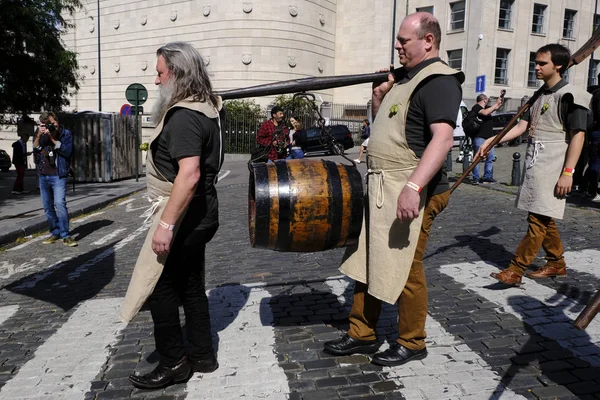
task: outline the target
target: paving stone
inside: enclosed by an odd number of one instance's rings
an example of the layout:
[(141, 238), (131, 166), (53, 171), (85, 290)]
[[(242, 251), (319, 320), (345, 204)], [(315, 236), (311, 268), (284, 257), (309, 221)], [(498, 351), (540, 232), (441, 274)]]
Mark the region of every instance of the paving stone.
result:
[(374, 383), (379, 382), (383, 379), (377, 374), (373, 373), (366, 373), (368, 374), (358, 375), (352, 375), (347, 377), (348, 381), (352, 384), (359, 384)]
[(381, 382), (375, 383), (372, 387), (374, 392), (377, 393), (387, 392), (391, 392), (401, 388), (393, 381), (384, 381), (386, 382)]
[(338, 393), (340, 398), (345, 399), (350, 397), (359, 396), (362, 398), (366, 395), (373, 393), (370, 387), (365, 385), (360, 386), (355, 386), (340, 388), (338, 389)]
[(304, 365), (305, 369), (309, 370), (314, 369), (331, 368), (337, 366), (337, 362), (333, 359), (325, 359), (323, 360), (309, 361), (304, 363)]
[(579, 395), (584, 394), (595, 394), (600, 393), (600, 384), (593, 382), (576, 382), (578, 383), (567, 384), (566, 386), (569, 390), (575, 394)]
[(132, 389), (128, 389), (130, 390), (112, 390), (101, 392), (98, 393), (96, 397), (97, 400), (104, 400), (121, 399), (129, 397), (132, 391)]
[(344, 386), (348, 384), (348, 380), (344, 377), (335, 377), (333, 378), (329, 378), (317, 380), (315, 383), (317, 388), (323, 388), (339, 386)]
[(302, 399), (305, 400), (325, 400), (338, 399), (339, 397), (337, 391), (333, 389), (328, 389), (330, 390), (326, 390), (306, 392), (302, 394)]
[(315, 390), (315, 382), (311, 380), (303, 380), (301, 381), (293, 381), (289, 382), (289, 387), (292, 392), (302, 392)]
[(573, 394), (570, 390), (565, 387), (561, 386), (546, 386), (548, 387), (535, 388), (531, 391), (534, 395), (541, 399), (554, 399), (560, 397), (573, 396)]

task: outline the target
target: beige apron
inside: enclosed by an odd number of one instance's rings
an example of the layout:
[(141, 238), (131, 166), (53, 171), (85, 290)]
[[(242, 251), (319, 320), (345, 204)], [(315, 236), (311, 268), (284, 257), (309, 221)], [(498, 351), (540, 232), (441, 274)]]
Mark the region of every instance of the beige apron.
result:
[(555, 92), (543, 95), (536, 101), (531, 109), (530, 125), (534, 128), (527, 147), (521, 186), (516, 201), (516, 207), (522, 210), (562, 220), (567, 199), (555, 197), (555, 187), (563, 171), (567, 151), (570, 141), (559, 116), (559, 112), (561, 100), (564, 95), (572, 96), (576, 105), (589, 109), (591, 95), (568, 84)]
[(409, 222), (400, 222), (396, 216), (398, 197), (419, 162), (419, 158), (408, 146), (405, 134), (406, 118), (412, 94), (415, 89), (424, 79), (434, 75), (455, 75), (462, 82), (464, 75), (440, 62), (436, 62), (424, 68), (405, 84), (396, 84), (385, 96), (372, 126), (367, 160), (368, 170), (367, 190), (368, 196), (366, 210), (361, 233), (357, 244), (347, 247), (340, 271), (353, 279), (368, 284), (368, 294), (393, 305), (399, 297), (406, 283), (413, 260), (422, 222), (424, 205), (427, 195), (427, 188), (422, 189), (419, 217)]
[[(152, 249), (152, 239), (155, 231), (159, 224), (162, 213), (169, 199), (173, 185), (160, 173), (153, 162), (152, 151), (148, 151), (146, 165), (147, 194), (153, 205), (146, 211), (147, 220), (151, 219), (152, 223), (138, 257), (120, 313), (121, 321), (128, 322), (133, 319), (153, 291), (162, 273), (167, 256), (157, 256)], [(186, 108), (200, 112), (212, 119), (216, 118), (220, 125), (218, 112), (221, 108), (222, 104), (219, 97), (217, 109), (207, 104), (185, 100), (176, 104), (170, 108)], [(150, 140), (150, 148), (162, 131), (164, 122), (164, 116), (155, 129), (154, 133)], [(185, 211), (176, 222), (172, 237), (175, 238), (181, 222), (185, 214)]]

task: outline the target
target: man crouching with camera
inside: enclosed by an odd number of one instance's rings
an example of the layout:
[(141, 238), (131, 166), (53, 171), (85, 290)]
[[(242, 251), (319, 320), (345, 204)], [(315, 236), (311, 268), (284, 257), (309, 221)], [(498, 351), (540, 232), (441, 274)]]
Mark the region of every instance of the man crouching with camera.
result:
[(73, 151), (72, 138), (71, 132), (59, 124), (55, 114), (51, 112), (45, 112), (40, 115), (40, 125), (34, 143), (34, 160), (38, 170), (40, 191), (45, 214), (48, 221), (51, 237), (42, 242), (46, 244), (52, 244), (61, 239), (66, 246), (73, 247), (78, 245), (76, 241), (69, 236), (69, 218), (66, 201), (66, 192), (67, 182), (70, 166), (70, 159)]

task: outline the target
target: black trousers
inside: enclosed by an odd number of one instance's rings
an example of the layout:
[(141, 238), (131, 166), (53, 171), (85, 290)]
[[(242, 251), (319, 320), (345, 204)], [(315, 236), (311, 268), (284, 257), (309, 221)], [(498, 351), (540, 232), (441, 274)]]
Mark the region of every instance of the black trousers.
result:
[[(205, 289), (205, 252), (206, 244), (212, 237), (217, 229), (206, 231), (190, 231), (185, 229), (185, 220), (174, 241), (162, 274), (149, 300), (150, 309), (154, 325), (154, 332), (156, 348), (160, 356), (160, 364), (168, 366), (174, 366), (186, 355), (193, 360), (200, 360), (210, 358), (214, 355), (212, 340), (208, 298)], [(179, 316), (179, 305), (183, 306), (186, 322), (185, 326), (187, 342), (187, 347), (184, 342), (182, 329)]]

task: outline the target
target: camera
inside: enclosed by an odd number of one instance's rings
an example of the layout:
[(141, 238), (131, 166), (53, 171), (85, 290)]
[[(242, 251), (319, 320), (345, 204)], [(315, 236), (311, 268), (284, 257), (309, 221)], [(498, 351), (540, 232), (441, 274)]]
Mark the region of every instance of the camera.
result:
[(55, 133), (57, 131), (57, 127), (56, 125), (52, 123), (49, 123), (45, 125), (50, 133)]

